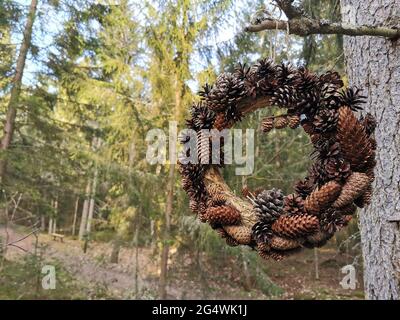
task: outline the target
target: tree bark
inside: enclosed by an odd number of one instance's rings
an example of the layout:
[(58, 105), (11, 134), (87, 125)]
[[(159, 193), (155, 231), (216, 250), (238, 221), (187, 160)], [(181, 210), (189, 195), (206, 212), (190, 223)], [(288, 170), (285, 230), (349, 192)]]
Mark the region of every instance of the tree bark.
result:
[[(398, 158), (400, 151), (400, 40), (392, 41), (386, 39), (373, 37), (344, 37), (344, 48), (350, 85), (363, 88), (368, 100), (364, 110), (373, 114), (379, 122), (375, 134), (377, 145), (377, 165), (375, 171), (374, 195), (371, 204), (360, 213), (360, 223), (364, 262), (364, 285), (367, 299), (400, 299), (400, 235), (399, 222), (390, 222), (392, 216), (400, 211), (400, 163)], [(341, 6), (343, 22), (352, 24), (387, 25), (396, 21), (399, 28), (400, 6), (398, 0), (384, 0), (380, 1), (368, 0), (363, 1), (353, 0), (341, 0)]]
[[(31, 45), (32, 32), (33, 24), (35, 19), (38, 0), (32, 0), (29, 11), (23, 34), (23, 40), (20, 49), (16, 65), (16, 71), (13, 80), (13, 84), (11, 89), (10, 98), (7, 109), (7, 113), (3, 130), (3, 136), (0, 143), (0, 150), (4, 151), (8, 149), (12, 140), (15, 127), (15, 122), (20, 94), (23, 74), (24, 71), (27, 54)], [(3, 182), (7, 162), (4, 154), (0, 161), (0, 183)]]

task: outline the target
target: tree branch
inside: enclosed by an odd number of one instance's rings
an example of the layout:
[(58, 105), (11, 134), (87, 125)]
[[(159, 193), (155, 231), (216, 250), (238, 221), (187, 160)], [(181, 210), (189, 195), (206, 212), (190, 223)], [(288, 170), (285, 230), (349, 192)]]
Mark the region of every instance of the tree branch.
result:
[(259, 32), (265, 30), (285, 30), (289, 33), (301, 36), (307, 36), (313, 34), (339, 34), (351, 36), (379, 36), (389, 38), (393, 40), (400, 38), (400, 28), (381, 27), (361, 25), (362, 26), (353, 25), (342, 23), (337, 23), (324, 20), (314, 19), (307, 17), (303, 12), (301, 8), (296, 7), (292, 4), (293, 0), (276, 0), (278, 7), (284, 12), (288, 19), (288, 21), (283, 20), (267, 19), (258, 24), (249, 25), (245, 29), (246, 32)]

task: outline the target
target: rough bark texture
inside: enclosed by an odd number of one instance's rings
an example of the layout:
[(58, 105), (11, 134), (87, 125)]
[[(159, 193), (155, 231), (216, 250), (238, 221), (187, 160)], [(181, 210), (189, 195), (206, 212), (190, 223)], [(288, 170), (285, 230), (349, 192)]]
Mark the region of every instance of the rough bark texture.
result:
[[(400, 299), (400, 224), (396, 222), (388, 222), (389, 218), (400, 211), (400, 163), (399, 159), (400, 149), (400, 40), (393, 41), (375, 37), (344, 37), (344, 48), (350, 85), (363, 88), (368, 100), (364, 111), (373, 114), (379, 122), (375, 134), (377, 142), (377, 165), (375, 171), (376, 179), (374, 185), (374, 194), (371, 205), (362, 210), (360, 217), (361, 232), (364, 260), (364, 277), (366, 297), (370, 299)], [(400, 15), (400, 3), (396, 0), (367, 0), (363, 1), (355, 0), (341, 0), (343, 23), (393, 26), (396, 21), (399, 27)]]

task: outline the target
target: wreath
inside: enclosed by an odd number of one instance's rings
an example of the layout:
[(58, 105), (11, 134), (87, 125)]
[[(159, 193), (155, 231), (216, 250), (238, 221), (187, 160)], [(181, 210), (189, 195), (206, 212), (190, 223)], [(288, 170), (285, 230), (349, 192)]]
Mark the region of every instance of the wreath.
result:
[[(233, 73), (221, 73), (211, 87), (207, 83), (200, 93), (201, 100), (193, 105), (190, 111), (191, 117), (186, 122), (188, 128), (197, 133), (197, 148), (199, 163), (179, 163), (183, 189), (188, 193), (190, 209), (196, 213), (201, 221), (209, 223), (230, 246), (247, 245), (255, 249), (262, 258), (278, 260), (304, 248), (322, 247), (336, 232), (348, 224), (358, 207), (362, 208), (371, 202), (374, 175), (376, 142), (372, 136), (377, 122), (370, 113), (358, 118), (356, 114), (365, 100), (359, 89), (343, 88), (343, 83), (338, 73), (331, 71), (318, 75), (302, 67), (294, 67), (289, 64), (275, 64), (266, 58), (249, 67), (240, 64)], [(202, 129), (214, 129), (221, 130), (230, 128), (248, 114), (258, 109), (275, 105), (288, 111), (285, 115), (264, 118), (261, 123), (261, 130), (266, 133), (273, 129), (302, 127), (309, 136), (313, 145), (313, 163), (304, 179), (297, 182), (294, 187), (295, 192), (286, 196), (278, 189), (252, 191), (244, 187), (243, 197), (236, 196), (225, 182), (221, 174), (221, 169), (224, 165), (221, 158), (221, 165), (204, 163), (203, 158), (209, 158), (213, 137), (202, 135)], [(180, 137), (180, 143), (186, 143), (191, 138), (187, 133)]]

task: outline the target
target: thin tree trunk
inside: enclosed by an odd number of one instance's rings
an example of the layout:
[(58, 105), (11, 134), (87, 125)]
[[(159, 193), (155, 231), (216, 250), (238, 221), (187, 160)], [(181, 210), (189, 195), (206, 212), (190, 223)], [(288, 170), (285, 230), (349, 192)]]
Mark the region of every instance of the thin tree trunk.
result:
[(91, 193), (91, 197), (89, 203), (88, 219), (86, 229), (87, 234), (89, 234), (91, 231), (91, 225), (94, 213), (95, 203), (95, 197), (97, 185), (98, 175), (98, 170), (97, 165), (96, 165), (93, 181)]
[(88, 216), (89, 202), (90, 193), (91, 183), (90, 179), (89, 179), (87, 184), (85, 194), (86, 192), (86, 194), (82, 210), (79, 233), (78, 238), (79, 236), (79, 240), (82, 240), (85, 234)]
[[(3, 132), (3, 136), (0, 143), (0, 150), (3, 151), (8, 149), (12, 140), (15, 127), (15, 122), (19, 100), (23, 75), (27, 54), (31, 45), (32, 29), (36, 14), (37, 4), (38, 0), (32, 0), (29, 11), (23, 34), (23, 40), (20, 49), (16, 65), (16, 70), (11, 90)], [(0, 183), (3, 181), (6, 169), (6, 158), (0, 158)]]
[(79, 205), (79, 197), (76, 198), (74, 213), (72, 228), (72, 236), (75, 236), (76, 230), (76, 226), (77, 216)]
[(53, 223), (53, 219), (51, 216), (49, 219), (48, 229), (48, 233), (50, 236), (53, 232), (52, 233)]
[[(371, 205), (362, 210), (360, 217), (360, 224), (364, 263), (364, 286), (367, 299), (400, 299), (400, 235), (399, 222), (390, 222), (392, 216), (399, 212), (400, 204), (400, 163), (398, 158), (400, 151), (400, 40), (394, 41), (376, 37), (350, 37), (344, 36), (344, 47), (348, 75), (350, 84), (364, 89), (364, 93), (367, 97), (365, 112), (370, 112), (376, 117), (378, 124), (375, 134), (377, 142), (377, 165), (375, 171), (374, 194)], [(379, 26), (386, 25), (399, 27), (400, 8), (398, 0), (384, 0), (380, 1), (368, 0), (363, 1), (353, 0), (341, 0), (341, 6), (343, 23), (362, 24)]]
[(44, 232), (45, 232), (46, 227), (45, 222), (45, 217), (42, 213), (41, 218), (41, 231)]
[(169, 242), (168, 244), (170, 233), (170, 221), (173, 205), (173, 197), (175, 178), (175, 164), (170, 164), (167, 188), (167, 194), (165, 214), (164, 219), (164, 228), (162, 249), (161, 260), (161, 268), (159, 284), (159, 299), (166, 299), (167, 295), (167, 289), (166, 291), (167, 283), (168, 262), (169, 250)]
[(314, 257), (315, 273), (315, 279), (318, 280), (319, 280), (319, 261), (318, 248), (314, 248)]

